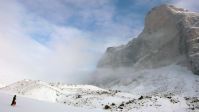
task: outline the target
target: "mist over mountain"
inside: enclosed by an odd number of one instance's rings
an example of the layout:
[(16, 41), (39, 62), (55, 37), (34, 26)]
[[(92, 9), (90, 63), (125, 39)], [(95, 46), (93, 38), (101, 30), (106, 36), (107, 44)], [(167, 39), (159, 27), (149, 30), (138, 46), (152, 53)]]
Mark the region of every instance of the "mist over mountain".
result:
[(153, 8), (145, 17), (145, 26), (141, 34), (136, 38), (132, 40), (125, 45), (123, 45), (116, 47), (109, 47), (104, 55), (98, 63), (98, 67), (94, 74), (95, 74), (95, 79), (94, 84), (123, 90), (135, 93), (139, 93), (143, 94), (150, 93), (172, 92), (180, 94), (187, 94), (187, 90), (190, 94), (199, 95), (199, 93), (195, 92), (199, 87), (197, 83), (198, 79), (198, 76), (193, 74), (199, 74), (199, 43), (199, 13), (189, 11), (185, 9), (175, 7), (171, 5), (162, 5)]
[(143, 32), (139, 36), (128, 43), (128, 44), (117, 47), (109, 47), (104, 55), (98, 64), (98, 68), (108, 68), (131, 67), (135, 67), (140, 69), (143, 68), (155, 68), (176, 63), (176, 64), (188, 66), (192, 69), (194, 73), (198, 74), (198, 68), (199, 70), (197, 59), (198, 61), (198, 51), (199, 21), (199, 13), (189, 12), (187, 10), (168, 5), (162, 5), (152, 9), (147, 15), (145, 19), (145, 26)]

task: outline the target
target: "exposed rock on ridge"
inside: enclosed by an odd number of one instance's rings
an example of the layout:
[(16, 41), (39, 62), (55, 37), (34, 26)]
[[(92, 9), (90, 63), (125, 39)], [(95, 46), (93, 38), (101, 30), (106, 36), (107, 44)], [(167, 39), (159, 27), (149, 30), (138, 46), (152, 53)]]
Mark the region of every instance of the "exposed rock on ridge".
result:
[(117, 47), (112, 47), (108, 48), (106, 52), (98, 64), (98, 68), (111, 68), (128, 67), (141, 68), (139, 69), (146, 68), (155, 68), (172, 64), (178, 64), (186, 66), (191, 69), (194, 73), (199, 74), (199, 13), (190, 12), (184, 9), (179, 8), (169, 5), (162, 5), (152, 9), (147, 15), (145, 19), (145, 25), (144, 29), (140, 35), (136, 38), (129, 42), (128, 44)]

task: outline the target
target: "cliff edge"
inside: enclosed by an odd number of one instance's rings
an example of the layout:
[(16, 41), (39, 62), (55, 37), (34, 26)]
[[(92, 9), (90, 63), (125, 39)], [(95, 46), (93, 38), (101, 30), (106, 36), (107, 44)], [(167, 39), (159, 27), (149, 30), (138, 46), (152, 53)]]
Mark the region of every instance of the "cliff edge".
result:
[(188, 67), (191, 70), (196, 74), (199, 74), (199, 14), (194, 12), (190, 12), (187, 10), (181, 8), (177, 8), (171, 5), (163, 5), (155, 7), (150, 11), (145, 18), (145, 26), (141, 34), (136, 38), (124, 45), (116, 47), (109, 47), (104, 55), (99, 62), (97, 66), (99, 68), (109, 68), (113, 69), (118, 68), (134, 68), (138, 69), (149, 68), (155, 68), (162, 67), (167, 65), (176, 64)]

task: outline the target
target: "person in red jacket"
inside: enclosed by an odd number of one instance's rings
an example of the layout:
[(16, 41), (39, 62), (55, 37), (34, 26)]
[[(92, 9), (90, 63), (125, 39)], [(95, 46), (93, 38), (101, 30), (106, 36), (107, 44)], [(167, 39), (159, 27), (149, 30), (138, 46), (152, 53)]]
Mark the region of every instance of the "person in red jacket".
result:
[(14, 95), (11, 105), (11, 106), (15, 106), (16, 104), (16, 95)]

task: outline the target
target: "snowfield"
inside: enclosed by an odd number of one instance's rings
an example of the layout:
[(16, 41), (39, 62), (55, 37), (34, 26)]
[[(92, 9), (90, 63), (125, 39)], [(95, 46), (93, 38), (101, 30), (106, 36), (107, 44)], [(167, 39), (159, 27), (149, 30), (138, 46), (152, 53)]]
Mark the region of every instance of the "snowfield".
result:
[(1, 91), (0, 96), (0, 112), (100, 112), (104, 111), (101, 109), (97, 109), (81, 108), (76, 107), (72, 106), (65, 105), (56, 103), (52, 103), (41, 101), (31, 99), (17, 96), (17, 105), (14, 107), (10, 106), (11, 101), (13, 96), (8, 94), (2, 93)]
[[(162, 92), (153, 92), (153, 94), (139, 94), (133, 93), (133, 89), (128, 86), (123, 86), (123, 89), (127, 90), (127, 87), (132, 93), (126, 92), (122, 92), (117, 90), (108, 90), (100, 88), (95, 86), (89, 85), (70, 85), (59, 83), (49, 83), (37, 80), (38, 81), (30, 80), (23, 80), (7, 86), (0, 89), (0, 107), (2, 107), (0, 111), (5, 112), (56, 112), (79, 112), (77, 111), (86, 112), (91, 112), (89, 111), (96, 112), (129, 112), (199, 112), (199, 97), (195, 96), (197, 92), (192, 93), (194, 89), (192, 88), (189, 89), (191, 94), (182, 94), (176, 93), (172, 91)], [(15, 107), (10, 106), (11, 101), (14, 94), (17, 94), (17, 106)], [(175, 83), (179, 83), (179, 86), (182, 90), (192, 85), (192, 81), (188, 86), (188, 81), (184, 86), (180, 84), (182, 82), (178, 81)], [(149, 81), (144, 81), (142, 85), (150, 84), (150, 77)], [(159, 85), (162, 80), (156, 79), (153, 75), (154, 79), (153, 82), (159, 81)], [(175, 80), (171, 79), (168, 83), (173, 84)], [(143, 80), (144, 76), (137, 80)], [(189, 77), (183, 77), (188, 80), (189, 80)], [(147, 77), (147, 80), (150, 75), (150, 73)], [(137, 87), (141, 87), (138, 84)], [(169, 90), (169, 87), (166, 89)], [(162, 84), (166, 84), (165, 82)], [(181, 80), (181, 78), (178, 79)]]

